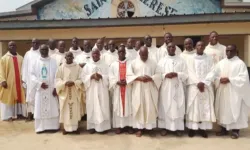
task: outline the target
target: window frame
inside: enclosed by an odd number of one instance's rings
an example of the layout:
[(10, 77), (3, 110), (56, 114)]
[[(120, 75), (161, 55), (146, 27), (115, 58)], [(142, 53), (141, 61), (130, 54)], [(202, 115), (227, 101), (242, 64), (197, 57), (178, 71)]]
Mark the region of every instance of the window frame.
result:
[(221, 0), (221, 7), (224, 8), (250, 8), (250, 2), (225, 2), (225, 0)]

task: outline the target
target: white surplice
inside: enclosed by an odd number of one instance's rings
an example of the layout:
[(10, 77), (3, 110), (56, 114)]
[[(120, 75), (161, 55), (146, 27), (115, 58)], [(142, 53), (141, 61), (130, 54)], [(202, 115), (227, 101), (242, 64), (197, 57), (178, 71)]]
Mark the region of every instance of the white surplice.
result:
[[(190, 129), (196, 130), (201, 129), (203, 130), (212, 129), (212, 122), (215, 122), (216, 120), (214, 112), (214, 92), (213, 88), (211, 84), (206, 84), (205, 80), (205, 79), (208, 74), (212, 69), (213, 65), (213, 61), (212, 58), (204, 53), (205, 54), (201, 55), (194, 54), (192, 58), (187, 61), (188, 73), (189, 77), (187, 81), (187, 100), (186, 123), (186, 127)], [(200, 82), (201, 82), (205, 83), (205, 88), (204, 92), (200, 92), (196, 85)]]
[(57, 66), (59, 66), (65, 62), (65, 53), (61, 53), (58, 51), (56, 52), (55, 53), (51, 55), (51, 58), (55, 59), (57, 64)]
[[(158, 57), (159, 61), (163, 58), (168, 55), (167, 46), (165, 42), (159, 49), (158, 52)], [(178, 57), (182, 52), (182, 51), (176, 44), (176, 49), (175, 53)]]
[(72, 52), (74, 57), (75, 58), (80, 55), (81, 55), (83, 51), (82, 51), (80, 47), (79, 46), (77, 50), (72, 49), (74, 48), (72, 46), (69, 50), (69, 52)]
[(28, 51), (27, 51), (24, 57), (22, 68), (22, 81), (24, 81), (26, 85), (26, 96), (27, 108), (27, 112), (35, 113), (34, 112), (34, 104), (30, 103), (33, 101), (34, 103), (34, 98), (32, 101), (29, 96), (32, 88), (31, 87), (31, 71), (32, 67), (37, 60), (40, 56), (40, 50), (33, 50), (33, 48), (32, 48)]
[(136, 59), (138, 55), (137, 56), (137, 51), (134, 49), (130, 49), (126, 48), (126, 56), (127, 60), (132, 60)]
[(223, 45), (219, 43), (218, 43), (215, 45), (208, 44), (205, 49), (204, 52), (205, 53), (209, 56), (211, 56), (213, 60), (215, 66), (220, 60), (221, 60), (225, 58), (226, 58), (226, 46)]
[[(133, 122), (133, 127), (139, 129), (147, 129), (152, 130), (150, 129), (156, 128), (156, 122), (158, 111), (158, 94), (159, 88), (161, 81), (160, 75), (157, 71), (157, 65), (154, 61), (149, 59), (145, 62), (143, 62), (138, 56), (138, 58), (132, 61), (131, 64), (128, 69), (127, 80), (128, 85), (132, 84), (132, 100)], [(150, 76), (153, 80), (152, 82), (146, 82), (146, 83), (139, 81), (134, 80), (139, 76), (143, 76), (146, 75)]]
[[(47, 130), (58, 130), (59, 128), (59, 106), (57, 97), (54, 97), (52, 93), (55, 87), (55, 76), (57, 68), (57, 65), (55, 60), (49, 57), (45, 58), (39, 57), (36, 61), (33, 66), (31, 72), (31, 88), (32, 88), (31, 92), (29, 96), (31, 99), (35, 99), (34, 117), (35, 121), (35, 131), (37, 132), (41, 132)], [(46, 83), (49, 87), (46, 89), (42, 89), (41, 87), (42, 83)]]
[[(87, 63), (83, 69), (81, 77), (85, 87), (86, 93), (86, 101), (87, 121), (87, 130), (94, 129), (98, 132), (102, 132), (111, 128), (110, 115), (110, 105), (109, 101), (108, 84), (108, 67), (105, 63), (100, 60), (97, 62), (92, 61), (91, 63)], [(94, 80), (91, 79), (91, 76), (96, 73), (98, 73), (102, 75), (102, 79), (98, 81)]]
[[(160, 88), (160, 96), (158, 106), (159, 106), (158, 123), (158, 127), (161, 128), (173, 131), (180, 130), (184, 130), (184, 126), (185, 104), (185, 97), (184, 93), (183, 84), (186, 80), (188, 77), (186, 64), (184, 60), (178, 56), (172, 56), (166, 55), (158, 64), (159, 69), (161, 72), (161, 74), (163, 81)], [(165, 77), (166, 73), (167, 74), (171, 72), (174, 72), (178, 74), (178, 77), (170, 79)]]
[(54, 50), (49, 49), (49, 56), (51, 56), (59, 51), (56, 47)]
[(116, 49), (114, 52), (111, 52), (110, 50), (108, 51), (107, 52), (103, 54), (102, 59), (109, 67), (113, 62), (118, 61), (118, 54)]
[(92, 61), (92, 51), (91, 51), (87, 53), (84, 51), (82, 53), (75, 58), (75, 61), (77, 64), (88, 63)]
[(130, 66), (130, 61), (125, 60), (123, 61), (116, 61), (110, 65), (109, 70), (109, 89), (113, 91), (112, 99), (113, 111), (112, 110), (113, 116), (113, 127), (116, 128), (122, 128), (127, 127), (125, 126), (132, 127), (133, 125), (132, 106), (132, 85), (130, 84), (126, 86), (125, 94), (125, 98), (124, 109), (123, 108), (122, 99), (119, 85), (117, 85), (117, 82), (120, 81), (120, 70), (119, 65), (120, 63), (125, 64), (126, 64), (126, 73), (128, 72), (129, 64)]
[[(221, 125), (227, 129), (226, 130), (248, 128), (248, 120), (250, 101), (250, 97), (249, 93), (250, 93), (249, 77), (247, 68), (245, 64), (238, 56), (234, 56), (232, 59), (225, 58), (216, 65), (214, 70), (208, 74), (206, 78), (206, 82), (215, 80), (216, 93), (215, 106), (215, 112), (217, 123)], [(231, 83), (223, 84), (220, 83), (220, 78), (225, 77), (228, 77)]]
[(154, 60), (157, 64), (159, 60), (158, 53), (159, 55), (159, 49), (155, 46), (152, 45), (151, 47), (147, 47), (148, 49), (148, 53), (149, 51), (148, 55), (151, 60)]

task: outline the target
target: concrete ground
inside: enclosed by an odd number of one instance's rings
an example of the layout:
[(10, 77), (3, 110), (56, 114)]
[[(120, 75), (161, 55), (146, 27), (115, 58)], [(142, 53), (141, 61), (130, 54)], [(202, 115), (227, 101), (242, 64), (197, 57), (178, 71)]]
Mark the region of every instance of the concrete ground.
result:
[(23, 121), (5, 122), (0, 122), (0, 150), (66, 150), (199, 150), (197, 149), (204, 150), (250, 150), (250, 129), (242, 130), (240, 134), (241, 137), (237, 140), (232, 140), (229, 136), (225, 137), (216, 137), (214, 132), (209, 132), (209, 138), (205, 139), (198, 136), (191, 138), (188, 137), (187, 134), (180, 138), (173, 135), (167, 135), (166, 137), (162, 137), (158, 132), (156, 137), (151, 137), (145, 134), (142, 138), (138, 138), (134, 135), (129, 135), (125, 133), (120, 135), (117, 135), (112, 131), (107, 134), (103, 135), (99, 134), (95, 134), (91, 135), (87, 133), (83, 124), (81, 135), (64, 135), (60, 132), (52, 134), (41, 134), (37, 135), (34, 131), (34, 126), (33, 122), (27, 123)]

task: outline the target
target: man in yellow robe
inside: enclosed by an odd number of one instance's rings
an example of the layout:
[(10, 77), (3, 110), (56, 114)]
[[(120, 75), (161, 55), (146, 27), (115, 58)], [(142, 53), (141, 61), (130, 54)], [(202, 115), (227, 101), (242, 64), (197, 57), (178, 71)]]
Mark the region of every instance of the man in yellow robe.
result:
[(81, 112), (82, 108), (81, 104), (83, 89), (83, 84), (80, 78), (81, 71), (81, 67), (77, 64), (73, 62), (74, 57), (72, 53), (71, 52), (67, 52), (65, 58), (67, 63), (63, 63), (59, 68), (56, 74), (56, 89), (59, 97), (60, 111), (60, 123), (64, 123), (64, 129), (63, 134), (67, 134), (68, 132), (72, 132), (78, 134), (80, 133), (78, 129), (78, 123), (81, 119), (82, 114)]
[(20, 70), (22, 66), (23, 61), (23, 57), (19, 55), (16, 51), (16, 43), (12, 41), (8, 43), (8, 49), (9, 51), (2, 57), (0, 61), (1, 65), (0, 74), (0, 81), (1, 85), (0, 90), (0, 101), (1, 119), (3, 120), (7, 120), (12, 121), (12, 119), (26, 117), (26, 113), (25, 98), (24, 90), (22, 86)]

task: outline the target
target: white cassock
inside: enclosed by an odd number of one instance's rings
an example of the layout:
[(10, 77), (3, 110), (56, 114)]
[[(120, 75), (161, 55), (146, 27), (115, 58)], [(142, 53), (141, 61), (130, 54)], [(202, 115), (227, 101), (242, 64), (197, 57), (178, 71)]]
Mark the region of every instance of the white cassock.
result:
[(211, 56), (213, 60), (215, 66), (220, 60), (221, 60), (225, 58), (226, 58), (226, 46), (223, 45), (219, 43), (218, 43), (215, 45), (208, 44), (205, 49), (204, 52), (205, 53), (209, 56)]
[(34, 98), (32, 101), (29, 96), (32, 88), (31, 87), (31, 71), (34, 64), (39, 58), (40, 56), (40, 50), (33, 50), (33, 48), (32, 48), (27, 52), (26, 53), (24, 57), (22, 68), (22, 81), (24, 81), (26, 85), (26, 102), (28, 103), (27, 106), (27, 112), (35, 113), (34, 112), (34, 104), (31, 103), (34, 102)]
[(78, 56), (83, 52), (79, 46), (77, 50), (75, 50), (71, 47), (69, 50), (69, 52), (72, 52), (75, 59), (77, 56)]
[(49, 49), (49, 56), (53, 56), (52, 55), (59, 51), (56, 47), (54, 50)]
[(110, 50), (108, 51), (107, 52), (103, 54), (102, 59), (109, 67), (113, 62), (118, 61), (118, 54), (116, 49), (114, 52), (111, 52)]
[[(167, 46), (165, 42), (159, 49), (158, 52), (158, 57), (159, 61), (163, 58), (168, 55)], [(176, 47), (175, 53), (178, 57), (182, 52), (182, 51), (177, 45)]]
[[(178, 56), (172, 56), (166, 55), (158, 64), (159, 69), (161, 72), (161, 74), (163, 81), (160, 88), (160, 94), (159, 103), (158, 126), (159, 128), (166, 129), (172, 131), (180, 130), (184, 130), (184, 126), (185, 104), (185, 97), (184, 93), (183, 84), (186, 80), (188, 77), (186, 64), (184, 60)], [(170, 79), (165, 77), (166, 73), (167, 74), (173, 72), (178, 73), (178, 77)]]
[[(158, 94), (159, 88), (161, 81), (160, 74), (158, 74), (157, 69), (156, 71), (157, 65), (154, 61), (149, 59), (145, 62), (143, 62), (138, 56), (138, 58), (132, 61), (130, 66), (128, 70), (127, 79), (127, 83), (128, 85), (132, 84), (132, 101), (133, 123), (133, 128), (142, 129), (146, 129), (150, 130), (154, 128), (156, 128), (157, 117), (158, 111)], [(146, 82), (146, 83), (134, 80), (140, 76), (142, 76), (146, 75), (150, 76), (153, 80), (153, 82)]]
[[(125, 60), (123, 61), (116, 61), (110, 65), (109, 70), (109, 89), (113, 91), (112, 99), (113, 111), (112, 110), (113, 116), (113, 127), (116, 128), (132, 127), (133, 125), (132, 106), (132, 86), (133, 85), (129, 84), (122, 89), (124, 87), (117, 85), (117, 82), (120, 81), (124, 74), (126, 80), (126, 74), (127, 74), (130, 63), (130, 61)], [(123, 93), (124, 95), (124, 100), (123, 97)]]
[(191, 51), (184, 50), (180, 55), (181, 58), (185, 60), (186, 63), (190, 58), (192, 58), (195, 53), (196, 55), (196, 50), (195, 49)]
[(92, 61), (92, 51), (91, 51), (87, 53), (84, 51), (82, 53), (75, 58), (75, 62), (78, 64), (88, 63)]
[[(94, 129), (98, 132), (102, 132), (111, 128), (110, 115), (109, 92), (108, 94), (108, 67), (105, 63), (100, 60), (97, 62), (92, 61), (91, 63), (86, 64), (84, 68), (83, 69), (81, 77), (85, 87), (86, 93), (86, 100), (87, 120), (87, 130)], [(102, 79), (98, 81), (94, 80), (91, 79), (91, 76), (96, 73), (98, 73), (102, 75)]]
[(138, 55), (137, 56), (137, 51), (134, 49), (130, 49), (126, 48), (126, 56), (127, 60), (132, 60), (136, 59)]
[(57, 66), (59, 66), (65, 62), (65, 53), (61, 53), (58, 51), (56, 52), (55, 53), (51, 55), (51, 58), (55, 59), (57, 64)]
[[(30, 95), (31, 99), (35, 99), (34, 117), (35, 121), (35, 131), (37, 132), (41, 132), (47, 130), (58, 130), (59, 128), (59, 106), (57, 97), (54, 97), (52, 93), (55, 87), (55, 78), (57, 67), (56, 61), (50, 57), (44, 58), (41, 57), (37, 59), (32, 68), (31, 75), (31, 87), (32, 89)], [(49, 87), (45, 90), (41, 88), (42, 83), (46, 83)]]
[[(213, 88), (211, 84), (205, 82), (206, 77), (210, 71), (211, 71), (213, 66), (213, 62), (212, 58), (204, 53), (205, 54), (201, 55), (194, 54), (192, 59), (189, 59), (189, 61), (187, 61), (188, 73), (189, 77), (187, 81), (187, 95), (186, 100), (187, 98), (186, 123), (186, 127), (190, 129), (196, 130), (201, 129), (203, 130), (212, 129), (213, 124), (216, 120), (214, 112), (214, 92)], [(205, 88), (204, 92), (200, 92), (197, 86), (199, 82), (201, 82), (205, 83)]]
[[(249, 77), (247, 68), (245, 64), (237, 55), (230, 59), (225, 58), (216, 65), (214, 70), (206, 76), (206, 82), (215, 80), (216, 95), (215, 104), (215, 113), (218, 124), (224, 127), (228, 130), (235, 129), (240, 129), (248, 127), (248, 119), (250, 103), (250, 97), (249, 93), (250, 89), (249, 81)], [(220, 78), (225, 77), (228, 77), (231, 83), (223, 84), (220, 83)]]

